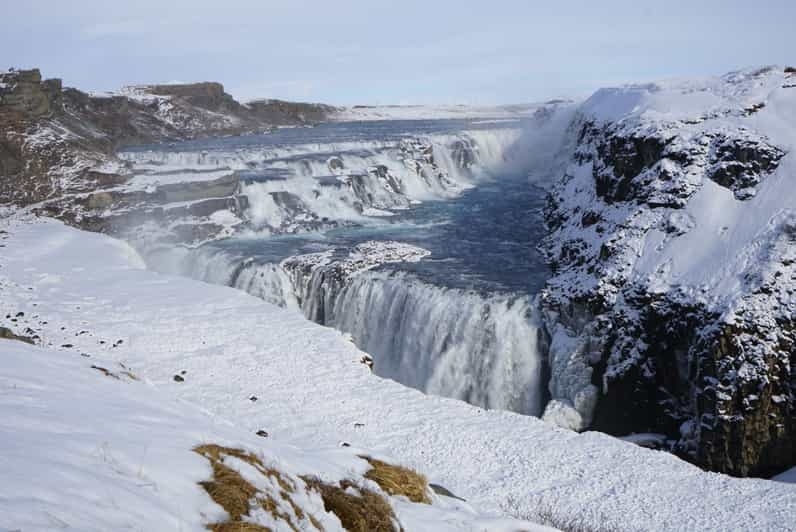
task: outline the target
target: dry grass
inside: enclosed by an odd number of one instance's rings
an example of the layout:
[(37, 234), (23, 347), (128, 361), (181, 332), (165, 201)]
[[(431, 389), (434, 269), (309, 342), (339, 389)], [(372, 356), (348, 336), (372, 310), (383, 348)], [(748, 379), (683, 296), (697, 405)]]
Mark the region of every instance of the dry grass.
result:
[(390, 495), (395, 496), (399, 495), (407, 497), (411, 501), (416, 503), (431, 504), (427, 479), (422, 475), (413, 470), (400, 466), (393, 465), (367, 456), (359, 456), (373, 466), (364, 476), (378, 484), (380, 488)]
[[(293, 530), (306, 529), (307, 522), (318, 531), (324, 529), (318, 520), (296, 504), (291, 495), (296, 493), (301, 483), (265, 465), (256, 455), (243, 450), (211, 444), (196, 446), (193, 450), (207, 459), (212, 466), (213, 474), (211, 479), (200, 483), (211, 498), (226, 511), (229, 517), (225, 521), (211, 524), (206, 527), (214, 532), (262, 532), (270, 529), (246, 521), (253, 510), (260, 509), (269, 513), (277, 520), (285, 523)], [(311, 476), (301, 477), (306, 486), (306, 490), (320, 495), (326, 511), (336, 515), (345, 529), (354, 532), (391, 532), (402, 530), (387, 498), (377, 491), (371, 490), (349, 479), (332, 484)], [(425, 477), (410, 469), (386, 463), (367, 456), (359, 456), (370, 464), (371, 468), (364, 476), (378, 485), (387, 494), (405, 496), (412, 502), (430, 504), (429, 488)], [(261, 474), (274, 480), (278, 488), (278, 493), (267, 493), (256, 487), (225, 462), (225, 458), (235, 458), (248, 464)], [(292, 508), (293, 515), (283, 509), (286, 502)]]
[(101, 372), (102, 373), (106, 376), (119, 380), (119, 379), (118, 375), (117, 375), (106, 368), (100, 366), (94, 365), (92, 365), (91, 368)]
[(121, 368), (126, 368), (118, 373), (118, 374), (111, 371), (104, 367), (99, 366), (95, 365), (91, 365), (91, 368), (96, 370), (102, 373), (106, 376), (113, 378), (117, 380), (121, 380), (120, 375), (125, 376), (132, 380), (137, 381), (141, 380), (137, 376), (127, 369), (124, 365), (120, 364)]
[(326, 510), (335, 514), (339, 519), (343, 527), (350, 532), (394, 532), (396, 528), (396, 520), (391, 507), (383, 496), (366, 488), (358, 487), (351, 481), (342, 481), (337, 485), (323, 482), (315, 477), (302, 477), (309, 489), (318, 492), (321, 496)]
[(257, 524), (240, 521), (235, 522), (229, 522), (213, 524), (208, 526), (208, 529), (214, 532), (270, 532), (271, 529)]
[(266, 467), (258, 457), (243, 450), (219, 446), (214, 444), (196, 446), (193, 450), (210, 461), (213, 471), (213, 479), (199, 483), (211, 498), (226, 511), (229, 517), (226, 521), (207, 525), (208, 529), (214, 532), (263, 532), (271, 529), (244, 520), (254, 508), (259, 508), (269, 513), (277, 520), (285, 522), (291, 529), (298, 532), (299, 528), (294, 521), (293, 516), (281, 511), (278, 503), (271, 494), (262, 492), (244, 478), (241, 474), (224, 463), (225, 457), (234, 457), (252, 466), (260, 473), (275, 480), (280, 488), (279, 497), (291, 506), (296, 518), (301, 522), (307, 517), (312, 525), (319, 530), (324, 530), (319, 522), (312, 516), (308, 516), (292, 499), (290, 494), (295, 493), (295, 484), (275, 469)]

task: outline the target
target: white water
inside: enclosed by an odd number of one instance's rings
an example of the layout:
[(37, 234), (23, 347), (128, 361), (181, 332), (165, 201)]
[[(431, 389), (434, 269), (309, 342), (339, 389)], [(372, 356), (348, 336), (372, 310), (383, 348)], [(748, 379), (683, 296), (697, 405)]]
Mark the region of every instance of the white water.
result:
[(326, 311), (327, 324), (350, 334), (357, 345), (374, 357), (376, 373), (432, 394), (460, 399), (483, 407), (509, 410), (539, 416), (542, 406), (541, 360), (538, 354), (539, 329), (531, 301), (526, 298), (515, 299), (499, 296), (486, 298), (474, 293), (438, 287), (417, 281), (406, 275), (381, 272), (367, 272), (355, 277), (335, 299), (333, 312)]

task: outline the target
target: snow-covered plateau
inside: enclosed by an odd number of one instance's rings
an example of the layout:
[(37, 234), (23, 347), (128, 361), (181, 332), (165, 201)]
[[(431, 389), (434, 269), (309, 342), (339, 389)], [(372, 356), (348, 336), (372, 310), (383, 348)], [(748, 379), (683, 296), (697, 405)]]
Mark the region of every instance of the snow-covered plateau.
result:
[[(213, 495), (219, 473), (247, 481), (241, 518), (276, 530), (337, 529), (342, 525), (329, 494), (384, 502), (386, 529), (425, 530), (679, 530), (796, 530), (796, 383), (796, 72), (768, 66), (701, 80), (678, 80), (599, 90), (586, 101), (495, 108), (360, 107), (351, 109), (273, 101), (238, 104), (216, 83), (135, 87), (114, 95), (90, 96), (25, 70), (6, 75), (0, 101), (0, 260), (0, 468), (13, 480), (0, 489), (0, 529), (198, 529), (238, 515)], [(374, 481), (374, 459), (415, 469), (429, 478), (418, 503)]]

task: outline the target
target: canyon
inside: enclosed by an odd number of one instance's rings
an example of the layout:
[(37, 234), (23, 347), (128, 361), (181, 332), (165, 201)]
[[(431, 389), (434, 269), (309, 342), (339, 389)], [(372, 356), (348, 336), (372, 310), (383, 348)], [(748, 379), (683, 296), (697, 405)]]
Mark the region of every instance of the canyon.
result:
[[(796, 288), (796, 228), (793, 193), (796, 96), (794, 73), (781, 66), (737, 72), (707, 81), (637, 85), (599, 91), (583, 103), (551, 102), (492, 117), (373, 121), (354, 125), (339, 118), (347, 112), (330, 106), (266, 101), (240, 105), (217, 83), (129, 88), (112, 95), (89, 95), (29, 71), (10, 72), (0, 77), (0, 202), (129, 241), (154, 269), (238, 288), (352, 335), (354, 343), (372, 356), (375, 372), (426, 392), (465, 400), (481, 407), (515, 410), (575, 431), (598, 430), (614, 435), (654, 434), (647, 443), (710, 470), (740, 476), (772, 476), (796, 465), (796, 393), (794, 389)], [(457, 268), (434, 278), (425, 267), (445, 248), (413, 239), (428, 208), (433, 222), (485, 225), (484, 233), (495, 232), (473, 211), (469, 219), (438, 205), (474, 205), (490, 186), (529, 203), (522, 215), (507, 221), (531, 232), (515, 242), (540, 252), (517, 275), (538, 281), (518, 289), (503, 276), (494, 280), (450, 253)], [(482, 235), (476, 256), (496, 246)], [(527, 198), (518, 193), (516, 182), (539, 191)], [(456, 272), (476, 276), (457, 285)]]

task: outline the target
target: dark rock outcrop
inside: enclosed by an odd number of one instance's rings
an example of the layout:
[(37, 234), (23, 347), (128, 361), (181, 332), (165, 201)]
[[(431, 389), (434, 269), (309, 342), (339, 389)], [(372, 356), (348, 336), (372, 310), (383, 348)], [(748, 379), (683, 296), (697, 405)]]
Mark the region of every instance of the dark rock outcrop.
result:
[(322, 104), (298, 102), (292, 102), (274, 99), (257, 100), (246, 103), (245, 106), (249, 113), (266, 123), (276, 125), (313, 124), (325, 121), (339, 109), (332, 106)]

